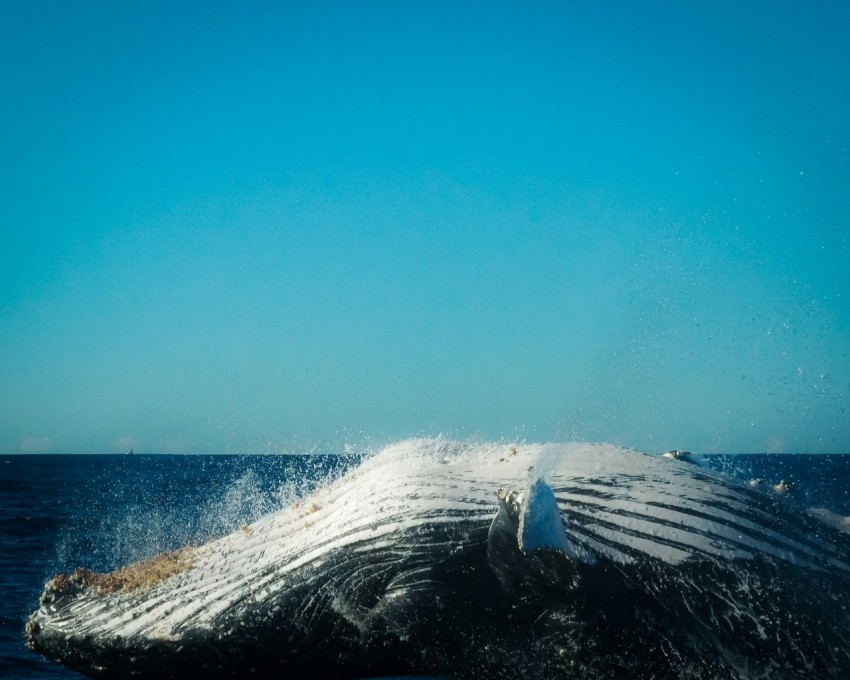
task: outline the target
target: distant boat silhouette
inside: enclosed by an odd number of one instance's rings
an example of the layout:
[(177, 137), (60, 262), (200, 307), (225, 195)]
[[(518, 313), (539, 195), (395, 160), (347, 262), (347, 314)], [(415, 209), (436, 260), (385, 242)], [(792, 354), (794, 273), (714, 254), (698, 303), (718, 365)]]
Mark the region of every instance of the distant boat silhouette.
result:
[(126, 455), (133, 455), (134, 453), (133, 448), (130, 448), (127, 453)]

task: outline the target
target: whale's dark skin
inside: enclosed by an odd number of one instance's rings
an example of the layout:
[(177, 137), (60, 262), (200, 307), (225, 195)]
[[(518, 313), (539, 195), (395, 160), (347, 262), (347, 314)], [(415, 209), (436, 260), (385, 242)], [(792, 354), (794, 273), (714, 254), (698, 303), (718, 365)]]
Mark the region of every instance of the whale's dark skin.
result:
[(438, 440), (408, 441), (380, 454), (304, 503), (258, 521), (252, 528), (188, 552), (172, 573), (141, 587), (110, 591), (122, 582), (83, 572), (50, 581), (26, 629), (29, 648), (92, 677), (180, 678), (201, 671), (204, 677), (352, 678), (394, 674), (424, 674), (463, 678), (752, 678), (850, 678), (850, 536), (769, 494), (756, 491), (683, 462), (603, 446), (477, 447)]

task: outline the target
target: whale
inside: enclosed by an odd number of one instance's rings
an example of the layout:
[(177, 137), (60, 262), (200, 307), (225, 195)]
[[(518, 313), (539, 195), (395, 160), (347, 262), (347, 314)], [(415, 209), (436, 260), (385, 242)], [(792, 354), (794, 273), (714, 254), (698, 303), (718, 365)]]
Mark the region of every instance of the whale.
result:
[(685, 460), (607, 445), (578, 443), (532, 444), (475, 443), (428, 437), (394, 443), (308, 495), (221, 538), (175, 550), (101, 574), (82, 568), (49, 579), (23, 633), (29, 649), (85, 675), (104, 678), (180, 678), (192, 673), (211, 678), (362, 678), (393, 675), (424, 675), (451, 678), (653, 678), (657, 679), (850, 678), (850, 534), (788, 500)]

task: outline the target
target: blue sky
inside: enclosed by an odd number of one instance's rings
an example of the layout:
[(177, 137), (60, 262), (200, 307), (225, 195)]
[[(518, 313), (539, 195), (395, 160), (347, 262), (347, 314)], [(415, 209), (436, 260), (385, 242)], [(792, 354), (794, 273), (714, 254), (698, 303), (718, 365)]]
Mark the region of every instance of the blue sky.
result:
[(0, 251), (0, 452), (261, 452), (354, 450), (409, 436), (438, 434), (477, 439), (606, 441), (647, 450), (850, 452), (850, 224), (850, 7), (846, 3), (756, 2), (443, 3), (431, 2), (305, 3), (3, 3), (0, 25), (0, 200), (4, 243)]

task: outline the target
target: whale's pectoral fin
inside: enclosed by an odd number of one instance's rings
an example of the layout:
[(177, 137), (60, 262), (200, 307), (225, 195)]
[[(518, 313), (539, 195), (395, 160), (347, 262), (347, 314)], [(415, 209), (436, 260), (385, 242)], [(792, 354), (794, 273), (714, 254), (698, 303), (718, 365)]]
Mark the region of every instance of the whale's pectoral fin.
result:
[(519, 549), (526, 554), (544, 549), (559, 551), (570, 559), (575, 559), (576, 555), (567, 538), (554, 493), (548, 485), (539, 478), (527, 485), (524, 494), (521, 512), (519, 518), (517, 536)]
[(567, 537), (554, 494), (545, 482), (538, 478), (526, 485), (525, 490), (500, 489), (498, 493), (499, 509), (489, 529), (487, 554), (490, 566), (505, 588), (547, 593), (553, 589), (563, 589), (572, 590), (577, 584), (576, 560), (577, 556)]

